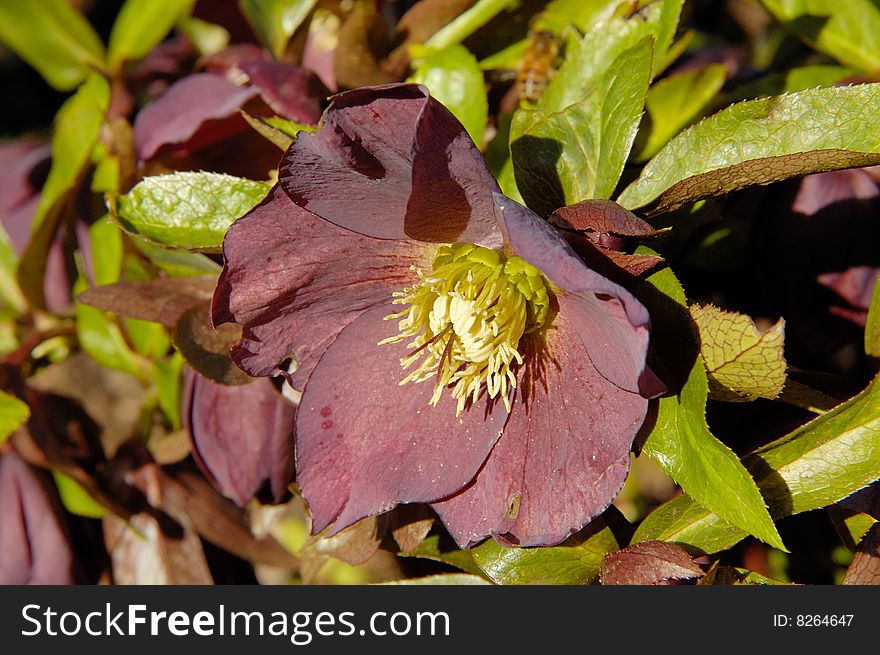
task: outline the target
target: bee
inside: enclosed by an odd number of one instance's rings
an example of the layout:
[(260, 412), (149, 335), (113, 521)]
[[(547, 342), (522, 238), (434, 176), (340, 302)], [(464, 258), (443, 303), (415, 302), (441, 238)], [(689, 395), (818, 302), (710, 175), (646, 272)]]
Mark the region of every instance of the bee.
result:
[(516, 83), (520, 98), (530, 103), (537, 103), (561, 64), (562, 57), (563, 39), (552, 31), (546, 30), (529, 30), (525, 52), (521, 59), (517, 70)]

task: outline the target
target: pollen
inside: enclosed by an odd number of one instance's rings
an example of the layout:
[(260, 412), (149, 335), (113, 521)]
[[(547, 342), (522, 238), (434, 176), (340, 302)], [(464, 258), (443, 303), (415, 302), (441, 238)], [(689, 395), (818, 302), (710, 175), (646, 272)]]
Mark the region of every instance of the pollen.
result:
[(492, 400), (498, 396), (510, 410), (510, 391), (516, 387), (515, 369), (524, 362), (520, 349), (522, 337), (543, 327), (549, 307), (548, 284), (540, 271), (519, 257), (508, 257), (497, 251), (466, 243), (440, 246), (433, 260), (431, 273), (426, 275), (421, 270), (414, 268), (420, 279), (415, 285), (394, 293), (393, 303), (408, 306), (401, 311), (387, 316), (385, 320), (399, 320), (399, 334), (378, 343), (383, 344), (407, 341), (412, 351), (401, 359), (401, 366), (407, 372), (399, 384), (435, 381), (430, 405), (438, 404), (444, 390), (448, 390), (457, 401), (457, 414), (462, 413), (469, 399), (475, 403), (484, 390)]

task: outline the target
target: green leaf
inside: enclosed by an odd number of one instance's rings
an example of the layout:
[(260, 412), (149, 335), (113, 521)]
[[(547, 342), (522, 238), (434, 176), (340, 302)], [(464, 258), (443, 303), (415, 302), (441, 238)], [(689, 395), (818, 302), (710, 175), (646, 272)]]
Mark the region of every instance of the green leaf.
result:
[(399, 553), (401, 557), (415, 557), (445, 563), (473, 575), (484, 576), (482, 571), (475, 561), (471, 550), (463, 550), (452, 544), (451, 548), (441, 548), (440, 536), (432, 535), (426, 538), (412, 551)]
[(0, 445), (16, 430), (27, 421), (30, 416), (30, 410), (27, 404), (8, 394), (0, 390)]
[(473, 141), (480, 147), (482, 143), (488, 115), (488, 102), (483, 75), (475, 58), (467, 49), (460, 45), (453, 45), (442, 50), (431, 53), (424, 59), (419, 60), (410, 81), (424, 84), (435, 98), (449, 109), (464, 126)]
[[(678, 396), (661, 397), (655, 423), (642, 448), (642, 452), (653, 460), (695, 500), (733, 524), (775, 547), (785, 549), (756, 484), (749, 473), (733, 452), (718, 440), (709, 430), (705, 417), (705, 410), (708, 394), (708, 381), (702, 358), (698, 356)], [(684, 304), (684, 292), (671, 270), (666, 268), (649, 277), (648, 282), (683, 308)], [(671, 323), (675, 319), (666, 317), (670, 310), (648, 304), (655, 324)]]
[(607, 553), (620, 549), (617, 539), (605, 519), (598, 516), (587, 527), (558, 546), (537, 548), (504, 547), (491, 539), (471, 550), (474, 559), (485, 574), (495, 583), (508, 585), (535, 584), (589, 584), (597, 581), (602, 560)]
[(569, 47), (563, 64), (558, 73), (550, 83), (538, 104), (538, 108), (545, 113), (558, 111), (580, 100), (599, 84), (609, 67), (626, 51), (635, 47), (650, 36), (654, 42), (653, 63), (648, 65), (656, 68), (663, 58), (672, 40), (681, 10), (682, 0), (660, 0), (650, 3), (640, 12), (631, 16), (613, 14), (600, 21), (577, 43)]
[(864, 339), (864, 347), (866, 355), (876, 361), (880, 358), (880, 284), (875, 284), (866, 321)]
[(33, 221), (33, 235), (19, 264), (18, 279), (22, 291), (31, 303), (38, 307), (44, 307), (43, 283), (47, 253), (63, 215), (62, 211), (69, 193), (76, 187), (90, 159), (92, 150), (98, 138), (109, 103), (110, 90), (107, 81), (99, 74), (92, 74), (73, 96), (64, 103), (56, 116), (52, 145), (52, 166), (40, 197)]
[(531, 208), (545, 217), (560, 207), (588, 199), (608, 199), (613, 192), (622, 171), (637, 130), (648, 85), (652, 52), (652, 39), (648, 36), (636, 46), (624, 52), (610, 65), (596, 85), (580, 100), (554, 113), (544, 114), (542, 110), (519, 110), (514, 115), (511, 131), (511, 151), (517, 187)]
[(190, 10), (193, 0), (126, 0), (115, 20), (109, 39), (107, 60), (110, 70), (115, 73), (119, 72), (125, 62), (139, 60), (152, 50), (171, 30), (179, 18)]
[(18, 254), (4, 227), (0, 223), (0, 308), (6, 308), (16, 314), (25, 312), (26, 303), (16, 280), (16, 272), (19, 262)]
[(173, 429), (181, 429), (181, 417), (182, 391), (181, 374), (185, 359), (180, 353), (175, 351), (171, 357), (156, 362), (156, 374), (157, 396), (159, 407), (168, 419)]
[(722, 64), (710, 64), (704, 67), (669, 76), (653, 84), (647, 94), (646, 103), (648, 117), (643, 127), (647, 133), (647, 137), (636, 158), (639, 162), (647, 160), (680, 131), (700, 116), (711, 103), (724, 84), (727, 77), (727, 68)]
[(88, 22), (67, 0), (42, 0), (38, 2), (15, 0), (1, 0), (0, 5), (0, 39), (40, 73), (50, 85), (61, 91), (69, 91), (81, 83), (87, 76), (91, 68), (103, 69), (104, 49), (100, 39)]
[[(880, 383), (876, 377), (867, 388), (858, 395), (782, 438), (754, 451), (743, 458), (743, 462), (755, 478), (770, 507), (771, 515), (776, 519), (827, 506), (840, 500), (880, 478), (880, 459), (876, 454), (880, 448)], [(746, 533), (732, 526), (687, 496), (679, 496), (652, 512), (639, 527), (633, 540), (659, 539), (678, 543), (693, 551), (711, 553), (727, 549), (745, 537)]]
[(119, 281), (122, 268), (123, 254), (123, 247), (122, 234), (118, 226), (111, 222), (107, 214), (91, 226), (89, 230), (92, 263), (95, 285), (100, 286), (111, 284)]
[(765, 7), (790, 30), (814, 48), (833, 57), (842, 63), (872, 74), (880, 69), (880, 8), (874, 0), (766, 0), (761, 0)]
[(127, 194), (117, 198), (116, 213), (120, 223), (126, 230), (162, 245), (190, 249), (219, 250), (224, 236), (229, 226), (263, 199), (269, 190), (270, 184), (221, 174), (202, 172), (183, 172), (145, 178)]
[(154, 244), (143, 238), (133, 236), (131, 240), (135, 247), (153, 264), (171, 277), (193, 277), (219, 273), (222, 267), (204, 254), (169, 249)]
[(811, 173), (880, 163), (880, 112), (874, 111), (880, 102), (880, 83), (803, 91), (787, 95), (744, 102), (725, 109), (684, 131), (667, 144), (646, 166), (638, 179), (628, 186), (618, 198), (618, 203), (629, 209), (646, 207), (649, 215), (670, 211), (690, 202), (756, 185), (762, 185)]
[(753, 400), (759, 398), (775, 399), (780, 395), (786, 382), (786, 363), (784, 357), (784, 320), (780, 320), (766, 331), (760, 332), (751, 318), (744, 314), (724, 311), (712, 305), (692, 305), (691, 314), (699, 331), (702, 356), (708, 373), (710, 394), (713, 399), (732, 402)]
[(239, 0), (239, 7), (262, 43), (267, 47), (276, 59), (281, 59), (290, 38), (317, 4), (317, 0)]
[(764, 96), (773, 96), (796, 92), (818, 87), (830, 87), (857, 74), (856, 69), (834, 65), (810, 65), (788, 69), (783, 72), (766, 75), (753, 82), (737, 87), (717, 99), (716, 104), (718, 108), (725, 107), (740, 101), (753, 99)]
[(516, 0), (477, 0), (471, 7), (445, 26), (435, 33), (425, 42), (425, 46), (438, 51), (460, 42), (475, 32), (503, 10), (507, 9), (516, 4)]
[(178, 20), (176, 26), (177, 31), (185, 36), (195, 47), (200, 56), (209, 56), (219, 53), (229, 45), (230, 37), (229, 33), (224, 27), (183, 14)]
[(73, 514), (89, 518), (101, 518), (107, 513), (107, 509), (90, 495), (76, 480), (57, 470), (52, 471), (59, 494), (60, 499), (66, 510)]

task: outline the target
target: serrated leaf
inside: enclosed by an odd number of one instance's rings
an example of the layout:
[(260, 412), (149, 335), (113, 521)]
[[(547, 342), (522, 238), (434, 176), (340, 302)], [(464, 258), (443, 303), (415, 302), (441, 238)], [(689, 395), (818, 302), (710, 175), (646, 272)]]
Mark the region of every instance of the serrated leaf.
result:
[(90, 518), (101, 518), (107, 513), (107, 509), (90, 495), (75, 479), (57, 470), (52, 471), (58, 491), (60, 499), (65, 509), (73, 514)]
[(480, 147), (482, 143), (488, 115), (488, 102), (483, 75), (475, 58), (467, 49), (460, 45), (454, 45), (442, 50), (430, 53), (427, 57), (418, 61), (414, 72), (409, 81), (424, 84), (435, 98), (448, 108), (463, 125), (474, 142)]
[(181, 15), (189, 10), (194, 0), (126, 0), (115, 20), (109, 38), (107, 59), (110, 71), (119, 72), (126, 61), (139, 60), (149, 52), (169, 33)]
[(831, 56), (844, 64), (852, 66), (868, 73), (873, 73), (880, 69), (880, 8), (874, 0), (847, 0), (843, 2), (836, 0), (762, 0), (763, 5), (790, 30), (814, 48)]
[(519, 110), (514, 115), (511, 131), (511, 154), (517, 187), (529, 206), (544, 217), (560, 207), (588, 199), (605, 199), (610, 197), (616, 186), (638, 128), (648, 84), (652, 53), (652, 39), (648, 37), (616, 58), (592, 89), (580, 100), (555, 113), (544, 114), (542, 110)]
[(126, 230), (162, 245), (191, 249), (218, 250), (229, 226), (264, 198), (270, 187), (268, 183), (239, 178), (222, 174), (202, 172), (183, 172), (145, 178), (127, 194), (117, 198), (116, 214), (120, 223)]
[(713, 399), (736, 402), (762, 398), (775, 399), (782, 391), (786, 381), (786, 364), (783, 353), (784, 347), (784, 321), (780, 320), (764, 333), (759, 332), (751, 318), (742, 314), (724, 311), (712, 305), (701, 306), (693, 305), (690, 310), (700, 335), (701, 353), (708, 373), (710, 395)]
[[(775, 519), (827, 506), (840, 500), (880, 478), (880, 389), (880, 383), (876, 377), (867, 388), (858, 395), (782, 438), (745, 456), (742, 461), (753, 474), (770, 507), (771, 514)], [(649, 515), (636, 531), (633, 541), (656, 539), (677, 543), (695, 552), (713, 553), (729, 548), (747, 535), (700, 505), (688, 496), (680, 496), (660, 507)]]
[(711, 64), (703, 67), (668, 76), (652, 85), (647, 94), (646, 100), (647, 118), (642, 128), (647, 130), (643, 141), (640, 133), (638, 141), (642, 141), (644, 145), (639, 148), (635, 160), (640, 162), (648, 159), (680, 131), (700, 116), (706, 110), (722, 87), (727, 77), (727, 68), (722, 64)]
[[(656, 421), (642, 448), (642, 453), (650, 457), (693, 498), (727, 520), (777, 548), (785, 549), (755, 481), (734, 453), (711, 433), (706, 422), (705, 409), (708, 396), (708, 381), (702, 360), (698, 357), (678, 395), (659, 399)], [(684, 292), (674, 275), (668, 268), (651, 275), (647, 280), (662, 293), (680, 305), (684, 305)], [(665, 318), (671, 308), (653, 307), (649, 305), (653, 321), (658, 324), (672, 321)]]
[(703, 576), (703, 571), (685, 551), (668, 543), (659, 541), (647, 541), (636, 543), (623, 549), (606, 555), (603, 560), (600, 572), (600, 578), (603, 585), (647, 585), (661, 583), (668, 580), (683, 580)]
[(23, 424), (27, 421), (30, 416), (30, 410), (27, 404), (8, 394), (0, 390), (0, 444), (6, 441), (9, 436)]
[(40, 197), (33, 221), (33, 235), (21, 259), (18, 271), (18, 280), (22, 291), (31, 303), (38, 307), (45, 307), (43, 284), (47, 253), (62, 217), (62, 209), (69, 194), (75, 187), (89, 162), (92, 150), (98, 138), (109, 103), (110, 89), (106, 79), (94, 72), (71, 98), (63, 104), (56, 116), (52, 145), (52, 166)]
[[(631, 49), (650, 36), (654, 43), (653, 65), (654, 69), (662, 61), (674, 35), (683, 2), (682, 0), (661, 0), (654, 2), (642, 2), (645, 6), (634, 14), (602, 12), (601, 18), (583, 38), (567, 51), (564, 62), (558, 73), (550, 83), (538, 104), (538, 109), (545, 113), (558, 111), (580, 100), (597, 85), (611, 64), (626, 51)], [(627, 3), (616, 3), (608, 8), (622, 7)], [(648, 74), (653, 78), (653, 71)]]
[(104, 61), (104, 49), (100, 39), (84, 16), (70, 5), (67, 0), (43, 0), (36, 2), (5, 0), (0, 3), (0, 39), (39, 72), (50, 85), (61, 91), (69, 91), (81, 83), (93, 68), (102, 69)]
[(491, 584), (484, 578), (476, 575), (451, 573), (452, 574), (439, 574), (418, 578), (411, 578), (376, 584), (383, 585), (407, 585), (430, 586), (486, 585)]
[(648, 216), (673, 210), (687, 203), (756, 185), (763, 185), (811, 173), (880, 163), (880, 112), (874, 111), (880, 101), (880, 83), (802, 91), (787, 95), (750, 101), (731, 106), (696, 124), (673, 139), (646, 165), (639, 178), (627, 187), (616, 201), (630, 209), (645, 207)]
[(528, 548), (506, 547), (491, 539), (471, 550), (474, 560), (481, 569), (494, 583), (508, 585), (539, 584), (590, 584), (598, 579), (601, 563), (604, 556), (619, 549), (617, 539), (603, 517), (595, 519), (583, 530), (558, 546), (539, 548)]
[(317, 4), (317, 0), (239, 0), (239, 7), (262, 43), (267, 47), (276, 59), (280, 59), (284, 52), (290, 38)]

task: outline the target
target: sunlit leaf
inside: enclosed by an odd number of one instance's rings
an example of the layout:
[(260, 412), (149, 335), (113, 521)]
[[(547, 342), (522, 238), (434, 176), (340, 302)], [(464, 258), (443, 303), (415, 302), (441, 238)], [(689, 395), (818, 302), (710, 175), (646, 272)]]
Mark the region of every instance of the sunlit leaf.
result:
[(581, 99), (559, 111), (547, 114), (541, 109), (516, 111), (511, 128), (511, 152), (517, 187), (531, 208), (544, 217), (560, 207), (584, 200), (609, 198), (614, 191), (638, 128), (648, 84), (652, 52), (652, 41), (650, 37), (621, 54), (607, 69), (592, 89)]
[(811, 173), (880, 163), (880, 112), (873, 111), (880, 100), (880, 83), (809, 90), (787, 95), (744, 102), (727, 108), (693, 126), (673, 139), (647, 164), (639, 178), (625, 189), (617, 201), (630, 210), (645, 206), (649, 215), (670, 211), (690, 202), (756, 185), (763, 185)]
[(219, 249), (229, 225), (263, 199), (270, 188), (269, 184), (221, 174), (204, 172), (182, 172), (145, 178), (127, 194), (117, 198), (116, 213), (120, 223), (125, 229), (159, 244), (190, 249)]
[(104, 49), (100, 39), (86, 19), (66, 0), (42, 0), (38, 2), (7, 0), (0, 3), (0, 41), (7, 45), (32, 66), (55, 88), (64, 91), (72, 90), (85, 79), (92, 68), (103, 69)]
[(431, 53), (423, 59), (419, 60), (410, 81), (423, 84), (429, 89), (430, 93), (453, 113), (466, 128), (471, 138), (479, 147), (482, 143), (488, 112), (488, 103), (483, 75), (473, 55), (464, 46), (454, 45), (442, 50)]
[(90, 518), (100, 518), (107, 513), (107, 508), (97, 501), (73, 478), (59, 471), (52, 471), (59, 494), (60, 499), (65, 509), (73, 514)]
[(109, 39), (107, 59), (111, 71), (118, 72), (126, 61), (141, 59), (168, 34), (180, 16), (194, 4), (193, 0), (127, 0), (119, 12), (112, 28)]
[(784, 335), (784, 321), (780, 321), (763, 333), (759, 331), (749, 316), (732, 312), (727, 312), (711, 305), (700, 306), (694, 305), (690, 310), (699, 331), (702, 354), (708, 374), (710, 394), (713, 399), (732, 401), (752, 400), (758, 397), (772, 399), (778, 397), (786, 383), (786, 363), (783, 355)]
[(816, 49), (833, 57), (842, 63), (870, 73), (880, 70), (880, 8), (875, 1), (868, 0), (761, 0), (765, 7), (790, 30)]
[(239, 0), (239, 6), (260, 40), (270, 51), (276, 59), (280, 59), (284, 52), (290, 38), (316, 5), (318, 0)]
[(0, 445), (17, 429), (30, 417), (30, 411), (28, 405), (14, 397), (0, 390)]
[[(775, 547), (784, 547), (755, 481), (734, 453), (711, 433), (706, 422), (705, 411), (708, 394), (708, 384), (706, 372), (702, 359), (698, 356), (678, 396), (669, 396), (660, 399), (655, 423), (642, 448), (642, 453), (650, 457), (692, 497), (705, 507), (709, 507), (729, 521)], [(673, 273), (667, 267), (647, 278), (657, 289), (683, 307), (685, 294)], [(655, 324), (671, 323), (674, 319), (667, 317), (671, 309), (661, 305), (656, 308), (649, 307)]]
[[(876, 379), (858, 395), (782, 438), (754, 451), (743, 458), (743, 462), (755, 478), (770, 507), (772, 516), (779, 518), (827, 506), (840, 500), (880, 478), (880, 459), (876, 455), (880, 446), (880, 383)], [(711, 553), (726, 549), (744, 538), (746, 534), (699, 505), (689, 496), (681, 496), (656, 509), (642, 523), (633, 537), (634, 541), (657, 539), (677, 543), (697, 552)]]

